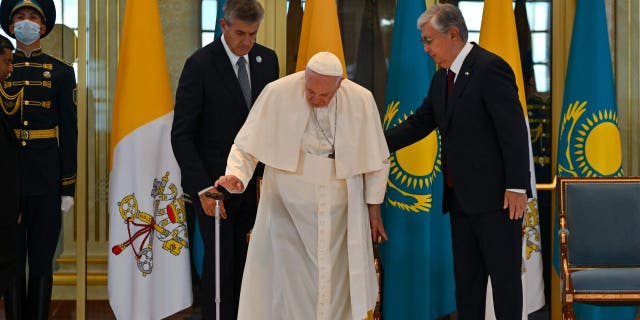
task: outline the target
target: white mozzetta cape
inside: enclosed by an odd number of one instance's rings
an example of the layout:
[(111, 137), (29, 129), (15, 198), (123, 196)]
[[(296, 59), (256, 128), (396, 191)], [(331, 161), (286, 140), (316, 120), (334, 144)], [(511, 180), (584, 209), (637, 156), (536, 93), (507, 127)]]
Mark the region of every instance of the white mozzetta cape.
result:
[[(303, 134), (310, 117), (311, 107), (305, 99), (305, 72), (301, 71), (273, 82), (266, 86), (256, 101), (244, 125), (237, 135), (233, 143), (243, 151), (250, 154), (266, 165), (285, 171), (293, 172), (297, 170)], [(382, 169), (389, 156), (389, 153), (383, 133), (378, 112), (372, 94), (366, 89), (345, 78), (337, 92), (337, 116), (335, 149), (336, 171), (336, 178), (345, 179), (352, 176)]]

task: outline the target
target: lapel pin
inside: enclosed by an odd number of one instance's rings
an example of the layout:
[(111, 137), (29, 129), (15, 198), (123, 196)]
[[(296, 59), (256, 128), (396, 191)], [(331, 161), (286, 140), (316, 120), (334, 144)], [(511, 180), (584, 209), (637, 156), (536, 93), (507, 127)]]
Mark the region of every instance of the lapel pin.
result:
[(262, 61), (262, 57), (260, 56), (256, 56), (256, 58), (255, 58), (257, 63), (261, 63)]
[(465, 76), (469, 76), (469, 72), (464, 72)]

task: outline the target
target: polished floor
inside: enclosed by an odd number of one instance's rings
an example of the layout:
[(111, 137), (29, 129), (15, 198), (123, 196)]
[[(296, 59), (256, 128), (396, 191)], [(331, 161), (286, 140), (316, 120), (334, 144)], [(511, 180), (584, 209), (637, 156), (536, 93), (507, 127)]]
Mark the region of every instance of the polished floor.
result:
[[(87, 301), (86, 310), (86, 319), (97, 320), (114, 320), (116, 319), (109, 305), (108, 301), (101, 300), (99, 301)], [(50, 319), (57, 320), (71, 320), (76, 319), (75, 306), (75, 301), (66, 300), (62, 301), (58, 300), (59, 301), (52, 301), (50, 313)], [(184, 310), (179, 313), (165, 319), (168, 320), (200, 320), (199, 310), (191, 308)], [(549, 320), (549, 313), (546, 307), (534, 313), (530, 314), (529, 320)], [(5, 320), (4, 309), (4, 304), (0, 302), (0, 319)], [(449, 316), (438, 319), (439, 320), (455, 320), (458, 318), (454, 315)]]
[[(77, 319), (75, 310), (76, 306), (75, 301), (71, 300), (55, 300), (51, 302), (49, 319), (56, 320), (73, 320)], [(87, 301), (86, 308), (86, 315), (85, 319), (96, 320), (116, 320), (115, 316), (107, 300), (98, 300), (96, 301)], [(199, 305), (200, 295), (198, 281), (193, 279), (192, 288), (193, 286), (194, 303), (193, 307), (182, 311), (165, 319), (166, 320), (202, 320), (200, 312), (200, 303)], [(544, 307), (538, 311), (530, 314), (528, 320), (550, 320), (549, 307)], [(0, 301), (0, 320), (5, 320), (4, 303)], [(435, 320), (457, 320), (456, 313)]]
[[(87, 301), (86, 308), (86, 319), (97, 320), (116, 320), (108, 301), (101, 300), (99, 301)], [(72, 320), (76, 319), (75, 301), (67, 300), (59, 300), (51, 302), (50, 315), (49, 319), (56, 320)], [(191, 307), (165, 319), (170, 320), (191, 320), (202, 319), (199, 315), (199, 310), (194, 311)], [(0, 319), (5, 320), (4, 304), (0, 302)]]

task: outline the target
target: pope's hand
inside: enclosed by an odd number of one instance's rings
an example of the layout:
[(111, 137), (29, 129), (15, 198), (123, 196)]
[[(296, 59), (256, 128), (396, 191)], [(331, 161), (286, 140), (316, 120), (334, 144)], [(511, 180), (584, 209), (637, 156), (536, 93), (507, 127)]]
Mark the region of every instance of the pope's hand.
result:
[(244, 190), (244, 186), (241, 180), (236, 177), (237, 176), (231, 175), (224, 175), (226, 176), (222, 176), (214, 183), (214, 187), (222, 186), (223, 187), (228, 191), (234, 193), (239, 193), (243, 191)]
[(373, 243), (379, 244), (389, 239), (385, 231), (382, 220), (380, 210), (380, 204), (367, 204), (368, 207), (372, 239)]

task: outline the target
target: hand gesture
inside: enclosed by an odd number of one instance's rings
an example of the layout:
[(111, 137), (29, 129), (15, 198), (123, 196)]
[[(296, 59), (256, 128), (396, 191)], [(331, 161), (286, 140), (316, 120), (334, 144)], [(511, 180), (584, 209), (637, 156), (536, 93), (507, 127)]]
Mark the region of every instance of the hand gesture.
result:
[(505, 192), (504, 200), (503, 209), (509, 208), (509, 216), (511, 220), (514, 220), (522, 218), (527, 208), (527, 197), (526, 193), (521, 193), (510, 191)]
[(384, 241), (388, 240), (382, 221), (380, 210), (380, 204), (368, 204), (368, 209), (373, 243), (381, 244)]

